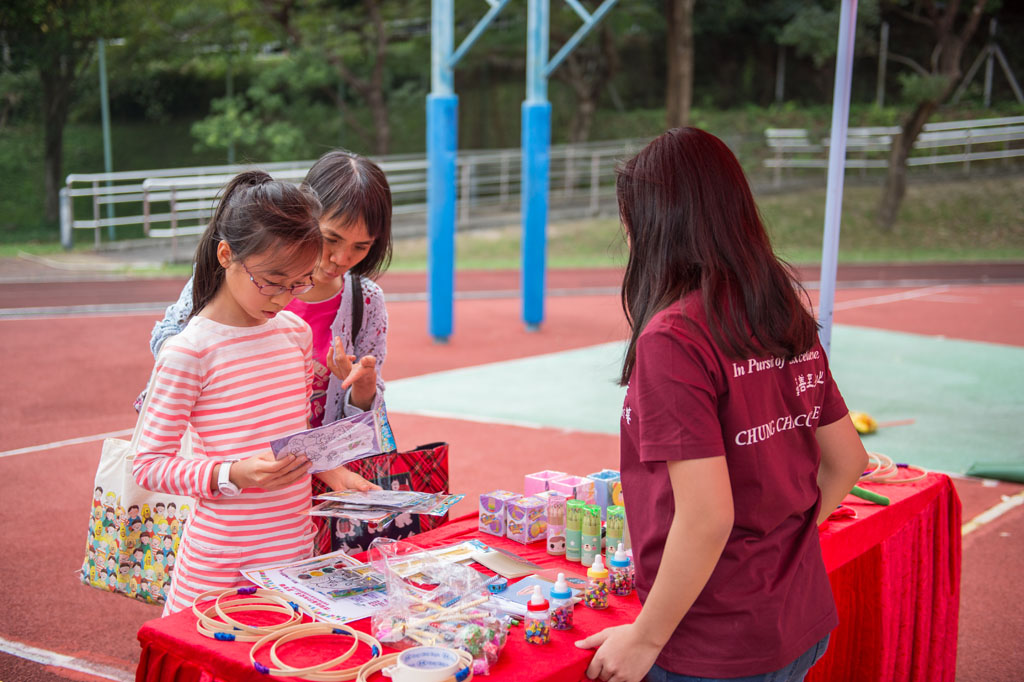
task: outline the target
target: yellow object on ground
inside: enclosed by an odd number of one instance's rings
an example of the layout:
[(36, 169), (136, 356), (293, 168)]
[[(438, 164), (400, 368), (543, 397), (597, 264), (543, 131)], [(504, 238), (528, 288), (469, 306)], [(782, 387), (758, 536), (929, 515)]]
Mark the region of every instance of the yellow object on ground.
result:
[(850, 416), (858, 433), (862, 435), (873, 433), (877, 431), (878, 425), (874, 418), (866, 413), (854, 411), (850, 411)]

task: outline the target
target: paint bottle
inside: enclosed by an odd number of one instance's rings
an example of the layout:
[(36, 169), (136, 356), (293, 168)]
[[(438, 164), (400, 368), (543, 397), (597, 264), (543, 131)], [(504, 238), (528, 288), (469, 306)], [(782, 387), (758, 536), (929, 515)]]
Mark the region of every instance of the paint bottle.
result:
[(558, 573), (556, 581), (550, 591), (550, 620), (552, 628), (558, 630), (570, 630), (573, 626), (574, 605), (572, 592), (565, 580), (565, 573)]
[(592, 565), (595, 556), (601, 554), (601, 508), (596, 505), (584, 505), (581, 526), (581, 563), (586, 566)]
[(617, 548), (609, 562), (610, 570), (609, 583), (610, 591), (617, 596), (628, 596), (632, 591), (634, 586), (633, 581), (633, 574), (630, 559), (623, 548), (622, 543), (618, 543)]
[(605, 527), (606, 553), (606, 557), (609, 561), (614, 555), (619, 544), (623, 542), (623, 534), (625, 523), (625, 512), (624, 507), (617, 505), (609, 505), (606, 512), (607, 516)]
[(578, 562), (581, 560), (581, 548), (582, 544), (581, 533), (582, 521), (585, 504), (583, 501), (575, 499), (569, 499), (566, 504), (566, 560)]
[(527, 605), (527, 611), (524, 622), (526, 642), (532, 644), (548, 644), (550, 639), (549, 602), (543, 597), (540, 585), (535, 585), (533, 594)]
[(547, 506), (547, 554), (559, 556), (566, 554), (566, 499), (560, 495), (551, 494)]
[(594, 555), (593, 563), (587, 571), (587, 586), (584, 593), (584, 605), (594, 609), (607, 609), (609, 592), (608, 583), (608, 571), (603, 564), (601, 554)]

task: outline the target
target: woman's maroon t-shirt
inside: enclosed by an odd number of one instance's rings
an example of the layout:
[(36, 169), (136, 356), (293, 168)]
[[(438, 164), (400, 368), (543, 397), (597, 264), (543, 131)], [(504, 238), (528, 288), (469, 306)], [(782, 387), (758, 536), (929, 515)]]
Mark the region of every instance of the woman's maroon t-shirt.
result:
[(736, 361), (721, 352), (713, 340), (698, 296), (690, 295), (681, 304), (657, 313), (641, 334), (621, 416), (620, 458), (624, 500), (636, 565), (638, 594), (644, 602), (660, 568), (673, 574), (674, 566), (659, 567), (674, 505), (666, 461), (726, 456), (735, 509), (734, 527), (711, 578), (656, 660), (661, 667), (679, 674), (706, 677), (735, 677), (768, 673), (788, 664), (838, 625), (836, 611), (819, 544), (816, 519), (821, 498), (816, 480), (820, 455), (814, 431), (843, 417), (849, 412), (830, 374), (827, 359), (820, 343), (796, 358), (750, 358)]

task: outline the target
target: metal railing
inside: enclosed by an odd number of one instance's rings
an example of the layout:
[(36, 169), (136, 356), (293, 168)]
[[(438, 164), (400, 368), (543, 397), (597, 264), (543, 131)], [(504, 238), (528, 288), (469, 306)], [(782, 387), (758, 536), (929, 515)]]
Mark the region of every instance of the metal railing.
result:
[[(300, 182), (314, 160), (282, 163), (214, 166), (68, 175), (61, 193), (61, 241), (66, 248), (72, 247), (74, 230), (93, 230), (95, 245), (100, 246), (104, 229), (133, 227), (147, 237), (175, 239), (201, 233), (214, 210), (220, 190), (235, 174), (248, 168), (260, 168), (280, 180)], [(550, 153), (550, 213), (556, 218), (591, 217), (606, 213), (614, 215), (615, 168), (621, 160), (636, 152), (647, 140), (628, 140), (552, 146)], [(510, 224), (518, 221), (521, 161), (519, 148), (498, 150), (459, 152), (457, 160), (457, 229), (501, 224)], [(394, 231), (397, 237), (426, 234), (427, 162), (425, 156), (396, 155), (375, 158), (389, 179), (394, 207)]]
[[(933, 168), (948, 164), (961, 164), (963, 172), (969, 174), (973, 162), (1013, 159), (1024, 156), (1024, 116), (926, 123), (915, 141), (907, 165), (911, 167), (929, 166)], [(827, 167), (828, 138), (823, 138), (819, 144), (811, 140), (809, 131), (805, 129), (769, 129), (765, 130), (765, 142), (773, 152), (773, 156), (764, 160), (764, 166), (773, 169), (773, 184), (777, 187), (781, 185), (783, 168), (804, 169), (823, 169)], [(846, 169), (887, 169), (893, 140), (901, 131), (900, 127), (852, 127), (848, 129)]]

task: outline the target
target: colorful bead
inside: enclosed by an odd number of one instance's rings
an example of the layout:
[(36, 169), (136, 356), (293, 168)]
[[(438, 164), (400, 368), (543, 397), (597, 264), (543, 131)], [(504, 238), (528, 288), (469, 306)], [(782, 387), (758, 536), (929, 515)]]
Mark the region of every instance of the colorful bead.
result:
[(558, 630), (568, 630), (573, 628), (573, 614), (574, 610), (572, 604), (567, 604), (563, 606), (552, 608), (551, 614), (552, 628)]
[(527, 624), (525, 630), (525, 639), (527, 643), (536, 644), (546, 644), (550, 642), (550, 629), (545, 620), (537, 619), (527, 618)]
[(606, 581), (602, 580), (600, 581), (592, 581), (588, 586), (584, 594), (584, 604), (589, 607), (595, 609), (605, 609), (608, 605), (609, 589)]
[(627, 570), (612, 570), (609, 580), (611, 584), (611, 592), (618, 596), (628, 596), (633, 591), (633, 581), (631, 573)]

